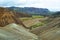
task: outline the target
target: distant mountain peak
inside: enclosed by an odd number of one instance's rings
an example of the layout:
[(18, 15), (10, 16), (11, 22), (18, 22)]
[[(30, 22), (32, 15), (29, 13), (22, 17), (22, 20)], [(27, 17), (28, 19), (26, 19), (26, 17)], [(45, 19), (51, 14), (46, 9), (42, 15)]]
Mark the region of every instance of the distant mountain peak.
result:
[(14, 10), (17, 12), (21, 12), (33, 15), (33, 14), (36, 15), (48, 15), (50, 11), (46, 8), (41, 8), (29, 7), (23, 7), (25, 8), (19, 7), (10, 7), (7, 9)]

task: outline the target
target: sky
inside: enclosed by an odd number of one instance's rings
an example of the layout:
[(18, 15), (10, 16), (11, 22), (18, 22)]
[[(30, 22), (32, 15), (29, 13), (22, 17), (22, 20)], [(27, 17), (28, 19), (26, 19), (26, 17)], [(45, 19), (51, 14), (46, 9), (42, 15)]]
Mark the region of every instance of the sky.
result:
[(51, 11), (60, 11), (60, 0), (0, 0), (0, 6), (3, 7), (1, 6), (6, 7), (14, 6), (19, 7), (32, 7), (43, 8), (47, 8)]

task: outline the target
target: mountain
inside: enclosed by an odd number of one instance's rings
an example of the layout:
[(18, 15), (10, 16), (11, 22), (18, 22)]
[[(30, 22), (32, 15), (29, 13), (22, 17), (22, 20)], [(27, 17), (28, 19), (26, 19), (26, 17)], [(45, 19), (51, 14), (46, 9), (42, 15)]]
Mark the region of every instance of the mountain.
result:
[(55, 17), (60, 17), (60, 11), (58, 11), (54, 13), (51, 15)]
[(25, 8), (19, 7), (8, 7), (8, 9), (13, 10), (15, 10), (17, 12), (21, 12), (32, 15), (49, 15), (50, 13), (49, 14), (50, 11), (48, 9), (44, 8), (40, 8), (28, 7), (23, 7)]
[[(0, 27), (3, 27), (9, 24), (14, 23), (21, 25), (23, 25), (25, 28), (25, 26), (19, 18), (22, 16), (20, 15), (22, 14), (11, 11), (8, 9), (0, 7)], [(24, 15), (23, 13), (22, 15)]]

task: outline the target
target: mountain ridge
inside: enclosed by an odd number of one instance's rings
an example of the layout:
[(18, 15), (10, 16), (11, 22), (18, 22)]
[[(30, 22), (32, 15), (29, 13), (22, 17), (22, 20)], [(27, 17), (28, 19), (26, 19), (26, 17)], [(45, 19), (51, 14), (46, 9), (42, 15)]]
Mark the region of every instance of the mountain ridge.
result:
[(49, 15), (50, 13), (49, 14), (50, 11), (46, 8), (37, 8), (31, 7), (27, 7), (21, 8), (23, 7), (8, 7), (8, 9), (13, 10), (15, 10), (17, 12), (21, 12), (32, 15)]

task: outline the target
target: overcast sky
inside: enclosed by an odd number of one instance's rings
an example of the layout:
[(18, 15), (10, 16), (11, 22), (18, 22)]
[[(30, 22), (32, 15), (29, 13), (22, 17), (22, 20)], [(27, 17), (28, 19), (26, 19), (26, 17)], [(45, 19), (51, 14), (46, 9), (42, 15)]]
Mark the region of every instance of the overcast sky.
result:
[(0, 0), (0, 6), (13, 6), (26, 7), (34, 7), (43, 8), (47, 8), (52, 11), (60, 11), (60, 0)]

